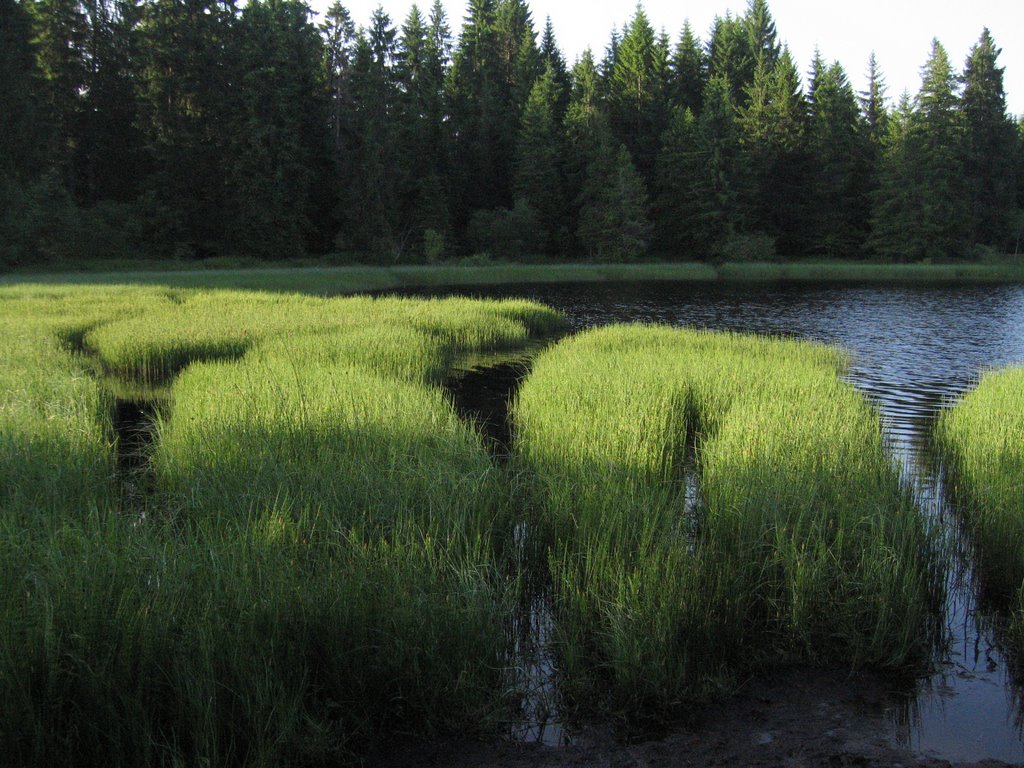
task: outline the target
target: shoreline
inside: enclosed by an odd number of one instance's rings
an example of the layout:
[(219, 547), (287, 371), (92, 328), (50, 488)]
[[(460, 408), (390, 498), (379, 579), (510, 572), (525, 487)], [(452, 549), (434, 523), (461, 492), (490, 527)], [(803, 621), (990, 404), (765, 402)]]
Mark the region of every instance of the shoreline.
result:
[(1024, 262), (925, 264), (898, 264), (835, 262), (726, 263), (715, 265), (698, 262), (615, 264), (572, 263), (409, 266), (348, 266), (306, 264), (296, 266), (285, 263), (238, 266), (208, 266), (185, 269), (113, 269), (106, 263), (95, 271), (88, 269), (77, 271), (19, 271), (0, 274), (0, 287), (33, 284), (110, 285), (114, 284), (157, 285), (175, 288), (212, 288), (287, 291), (335, 295), (395, 289), (489, 286), (507, 284), (649, 282), (722, 283), (745, 283), (1024, 284)]

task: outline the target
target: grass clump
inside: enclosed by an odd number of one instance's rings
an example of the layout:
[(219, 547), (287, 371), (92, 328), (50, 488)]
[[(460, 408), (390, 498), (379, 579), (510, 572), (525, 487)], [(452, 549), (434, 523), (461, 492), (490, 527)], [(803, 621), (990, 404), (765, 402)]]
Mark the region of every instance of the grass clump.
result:
[(953, 407), (941, 413), (936, 428), (937, 439), (950, 468), (958, 494), (965, 502), (968, 526), (976, 547), (976, 569), (982, 589), (1001, 601), (1018, 594), (1024, 581), (1024, 440), (1024, 368), (1011, 368), (984, 374), (977, 387)]
[(922, 657), (927, 649), (926, 627), (936, 596), (935, 559), (929, 534), (885, 453), (877, 414), (839, 377), (846, 360), (834, 350), (802, 342), (636, 326), (618, 326), (582, 334), (541, 355), (516, 404), (520, 456), (537, 478), (544, 510), (536, 529), (547, 532), (558, 623), (557, 646), (568, 689), (577, 702), (600, 700), (614, 709), (661, 714), (717, 693), (739, 673), (760, 665), (793, 660), (897, 668)]
[[(493, 732), (514, 708), (505, 627), (515, 586), (504, 570), (503, 543), (510, 536), (507, 478), (489, 459), (474, 428), (461, 423), (437, 382), (445, 378), (454, 356), (470, 349), (511, 346), (560, 322), (553, 312), (535, 304), (361, 298), (328, 300), (299, 296), (125, 288), (58, 288), (29, 286), (0, 290), (0, 384), (0, 580), (0, 751), (15, 765), (268, 765), (352, 762), (393, 732)], [(155, 382), (174, 378), (153, 446), (154, 495), (141, 506), (118, 495), (110, 398), (100, 381)]]

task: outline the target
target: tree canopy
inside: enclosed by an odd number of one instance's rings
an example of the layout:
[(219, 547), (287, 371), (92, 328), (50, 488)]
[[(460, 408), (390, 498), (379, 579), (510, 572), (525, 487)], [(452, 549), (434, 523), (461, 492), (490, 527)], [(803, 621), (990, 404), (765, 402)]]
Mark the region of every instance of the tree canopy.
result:
[(781, 37), (767, 0), (750, 0), (742, 13), (718, 15), (703, 40), (687, 21), (674, 39), (656, 28), (640, 4), (596, 58), (589, 50), (568, 63), (550, 18), (537, 23), (526, 0), (470, 0), (456, 38), (440, 0), (393, 20), (382, 8), (358, 20), (337, 0), (319, 18), (300, 0), (0, 0), (0, 263), (140, 254), (181, 258), (236, 254), (276, 259), (330, 253), (352, 259), (396, 263), (481, 253), (512, 258), (695, 259), (822, 256), (832, 258), (943, 259), (1019, 249), (1024, 222), (1024, 127), (1007, 109), (999, 47), (986, 28), (958, 70), (937, 39), (928, 53), (918, 94), (890, 102), (881, 63), (872, 55), (866, 66), (867, 89), (857, 94), (843, 65), (817, 53), (805, 76)]

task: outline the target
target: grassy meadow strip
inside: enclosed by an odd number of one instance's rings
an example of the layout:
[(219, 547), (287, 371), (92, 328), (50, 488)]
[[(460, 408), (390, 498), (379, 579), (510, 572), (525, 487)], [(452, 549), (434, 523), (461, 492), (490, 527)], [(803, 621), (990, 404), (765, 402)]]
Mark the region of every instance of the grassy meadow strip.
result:
[(478, 537), (494, 529), (502, 496), (499, 476), (475, 433), (460, 421), (441, 390), (377, 373), (344, 362), (296, 363), (284, 357), (193, 365), (173, 384), (173, 416), (161, 423), (153, 461), (159, 490), (173, 513), (196, 519), (216, 518), (218, 525), (245, 519), (281, 503), (318, 511), (341, 530), (357, 529), (374, 538), (390, 535), (393, 528), (414, 523), (421, 534), (447, 539), (457, 533)]
[(536, 303), (524, 301), (486, 302), (458, 298), (430, 301), (411, 299), (358, 297), (339, 299), (321, 299), (303, 295), (225, 291), (205, 291), (182, 294), (178, 301), (147, 307), (145, 312), (96, 327), (85, 336), (84, 343), (108, 373), (150, 383), (168, 380), (192, 362), (239, 358), (258, 343), (284, 335), (303, 333), (331, 334), (360, 329), (370, 332), (397, 327), (410, 328), (438, 338), (457, 350), (507, 348), (522, 344), (530, 335), (549, 332), (562, 324), (556, 313)]
[(183, 532), (157, 521), (141, 527), (114, 513), (72, 521), (45, 536), (27, 537), (7, 520), (0, 521), (0, 574), (6, 587), (0, 594), (0, 708), (4, 762), (14, 765), (217, 765), (348, 764), (391, 732), (491, 731), (511, 707), (505, 676), (507, 642), (501, 624), (509, 611), (487, 570), (466, 568), (473, 555), (452, 556), (440, 542), (406, 537), (398, 541), (354, 539), (319, 517), (280, 507), (235, 532)]
[[(44, 288), (29, 286), (0, 290), (3, 365), (0, 520), (0, 666), (0, 751), (16, 765), (277, 765), (352, 761), (392, 732), (493, 731), (518, 701), (509, 679), (507, 624), (515, 585), (506, 575), (501, 547), (511, 530), (506, 476), (491, 463), (475, 430), (459, 421), (438, 386), (454, 356), (466, 350), (510, 346), (560, 323), (553, 311), (528, 302), (377, 300), (117, 288)], [(101, 390), (98, 375), (155, 381), (177, 373), (154, 449), (155, 492), (143, 511), (118, 509), (109, 397)]]
[(452, 265), (375, 267), (371, 266), (338, 266), (325, 262), (311, 262), (298, 267), (292, 262), (270, 265), (255, 261), (240, 267), (234, 262), (210, 260), (208, 267), (183, 269), (181, 263), (153, 261), (141, 270), (138, 262), (109, 264), (89, 265), (85, 272), (79, 264), (66, 271), (40, 273), (38, 269), (0, 275), (0, 284), (13, 285), (44, 282), (70, 284), (131, 284), (186, 289), (223, 289), (305, 293), (323, 296), (418, 287), (436, 287), (565, 282), (571, 283), (632, 281), (727, 282), (791, 281), (795, 282), (1024, 283), (1024, 268), (1014, 261), (949, 264), (885, 264), (865, 262), (728, 262), (721, 264), (678, 262), (617, 264), (495, 264), (479, 266)]
[(803, 342), (636, 326), (617, 326), (581, 334), (540, 355), (519, 394), (515, 410), (520, 458), (536, 477), (542, 510), (533, 526), (547, 541), (556, 598), (557, 648), (567, 691), (579, 702), (601, 701), (623, 711), (663, 712), (716, 693), (737, 674), (759, 664), (794, 659), (896, 668), (921, 657), (928, 647), (925, 629), (936, 595), (935, 561), (930, 536), (884, 451), (877, 414), (839, 376), (846, 360), (834, 350)]
[[(121, 290), (104, 287), (87, 287), (70, 290), (54, 287), (24, 286), (0, 291), (0, 508), (4, 515), (27, 514), (40, 522), (80, 515), (114, 503), (115, 488), (109, 401), (93, 376), (92, 363), (76, 351), (84, 333), (102, 321), (137, 311), (132, 301), (126, 300)], [(135, 288), (133, 299), (161, 302), (161, 292)]]
[(976, 545), (976, 568), (983, 589), (1002, 599), (1019, 594), (1020, 610), (1024, 612), (1024, 498), (1024, 368), (1012, 368), (984, 374), (976, 388), (953, 407), (941, 413), (935, 434), (949, 464), (957, 491), (966, 502), (968, 526)]

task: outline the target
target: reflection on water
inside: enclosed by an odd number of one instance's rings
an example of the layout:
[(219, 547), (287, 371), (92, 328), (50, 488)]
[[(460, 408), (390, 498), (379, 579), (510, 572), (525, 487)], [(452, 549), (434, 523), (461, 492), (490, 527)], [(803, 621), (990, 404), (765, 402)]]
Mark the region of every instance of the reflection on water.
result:
[(893, 457), (926, 513), (944, 525), (957, 556), (948, 576), (949, 600), (944, 620), (949, 649), (931, 676), (921, 682), (906, 706), (892, 713), (893, 739), (924, 753), (948, 760), (998, 759), (1024, 762), (1019, 703), (999, 641), (1001, 628), (996, 620), (979, 612), (970, 581), (969, 558), (944, 487), (942, 472), (930, 452), (931, 427), (939, 410), (971, 388), (982, 371), (1024, 361), (1024, 286), (937, 287), (706, 285), (660, 284), (522, 286), (471, 290), (467, 293), (489, 297), (522, 296), (539, 300), (564, 312), (576, 329), (616, 322), (657, 322), (680, 326), (792, 336), (841, 346), (852, 355), (847, 379), (877, 404)]

